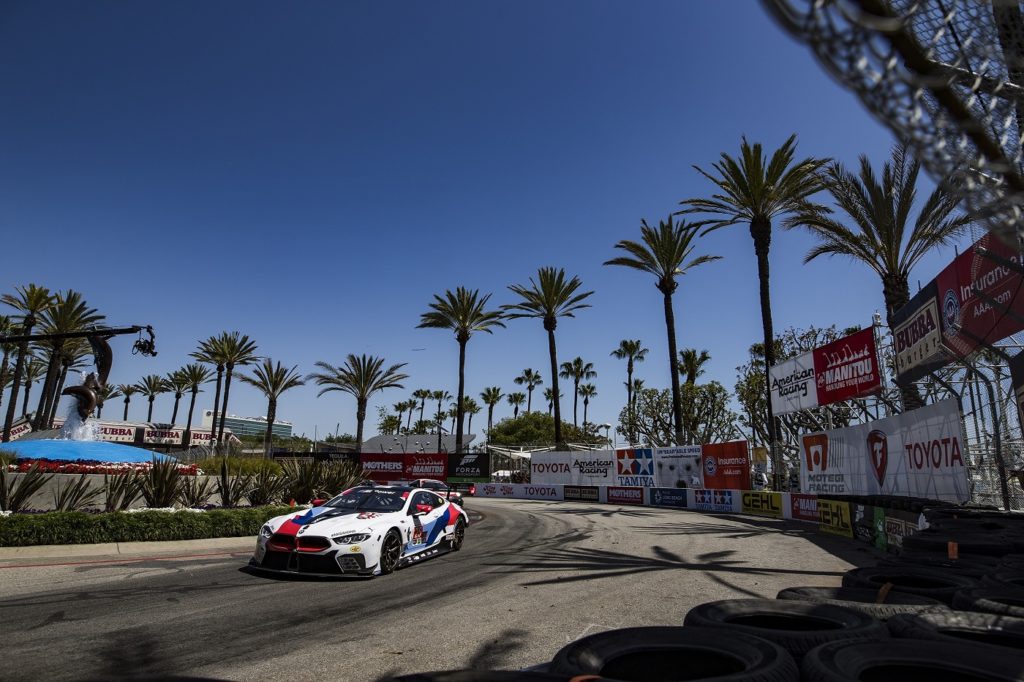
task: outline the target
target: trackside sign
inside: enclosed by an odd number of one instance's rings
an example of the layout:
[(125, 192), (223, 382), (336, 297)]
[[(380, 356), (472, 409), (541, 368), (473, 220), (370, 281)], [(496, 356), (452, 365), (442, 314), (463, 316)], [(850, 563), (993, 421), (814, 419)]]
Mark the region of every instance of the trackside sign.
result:
[(489, 497), (560, 501), (564, 500), (562, 486), (556, 485), (530, 484), (511, 484), (490, 483), (477, 486), (476, 496)]

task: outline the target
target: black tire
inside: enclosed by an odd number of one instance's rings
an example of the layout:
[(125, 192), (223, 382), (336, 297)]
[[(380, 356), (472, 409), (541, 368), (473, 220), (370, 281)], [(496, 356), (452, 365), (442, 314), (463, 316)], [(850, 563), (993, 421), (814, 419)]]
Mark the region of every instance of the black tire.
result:
[(552, 675), (540, 672), (520, 671), (457, 670), (406, 675), (389, 679), (395, 682), (565, 682), (566, 677)]
[(880, 590), (838, 587), (794, 587), (781, 590), (776, 597), (781, 600), (830, 604), (846, 607), (866, 614), (881, 621), (885, 621), (893, 616), (903, 613), (918, 613), (947, 609), (946, 605), (936, 599), (912, 594), (890, 591), (886, 594), (882, 603), (878, 603)]
[(455, 526), (453, 533), (453, 538), (450, 542), (450, 549), (452, 552), (456, 552), (460, 550), (463, 544), (465, 535), (466, 525), (460, 516)]
[(798, 660), (811, 649), (823, 643), (840, 639), (875, 639), (888, 637), (888, 632), (883, 623), (859, 611), (830, 604), (760, 599), (725, 600), (702, 604), (690, 610), (683, 619), (686, 626), (725, 628), (763, 638), (780, 645)]
[(972, 578), (947, 571), (922, 567), (896, 566), (877, 566), (851, 569), (843, 576), (843, 587), (864, 588), (878, 590), (888, 583), (893, 585), (892, 590), (925, 596), (950, 604), (956, 591), (976, 587), (980, 584)]
[(808, 682), (851, 682), (859, 680), (954, 680), (970, 682), (1007, 682), (1020, 680), (1020, 663), (1012, 656), (992, 655), (992, 647), (956, 642), (919, 641), (893, 638), (879, 641), (842, 641), (825, 644), (811, 651), (803, 658), (801, 667), (802, 679)]
[(973, 589), (958, 591), (954, 596), (952, 604), (954, 609), (965, 611), (975, 611), (1019, 618), (1024, 618), (1024, 591), (989, 587), (981, 587)]
[(957, 542), (959, 555), (977, 555), (1000, 557), (1015, 550), (1014, 545), (997, 538), (983, 538), (971, 533), (961, 531), (951, 532), (937, 530), (917, 533), (903, 538), (902, 547), (907, 550), (920, 551), (948, 556), (948, 543), (952, 541)]
[(1014, 618), (992, 614), (949, 611), (925, 614), (906, 614), (890, 619), (887, 625), (893, 637), (906, 639), (929, 640), (948, 642), (971, 642), (1017, 650), (1024, 661), (1024, 619)]
[(973, 562), (969, 560), (950, 560), (944, 557), (935, 555), (929, 558), (920, 557), (906, 558), (901, 557), (888, 559), (879, 562), (878, 566), (918, 567), (922, 567), (950, 572), (968, 577), (979, 581), (993, 571), (995, 567)]
[(1024, 569), (1000, 569), (985, 576), (982, 580), (982, 585), (1004, 589), (1011, 589), (1015, 591), (1019, 591), (1024, 590)]
[(549, 671), (564, 678), (585, 675), (597, 675), (607, 679), (634, 681), (679, 679), (680, 671), (686, 671), (688, 680), (712, 679), (720, 682), (746, 680), (754, 682), (794, 681), (799, 679), (796, 663), (784, 649), (773, 643), (738, 632), (725, 635), (719, 630), (685, 627), (636, 627), (602, 632), (579, 639), (558, 651), (552, 660)]
[(401, 557), (401, 550), (402, 546), (401, 537), (397, 530), (391, 528), (385, 536), (382, 542), (379, 562), (381, 575), (385, 575), (393, 573), (397, 567)]

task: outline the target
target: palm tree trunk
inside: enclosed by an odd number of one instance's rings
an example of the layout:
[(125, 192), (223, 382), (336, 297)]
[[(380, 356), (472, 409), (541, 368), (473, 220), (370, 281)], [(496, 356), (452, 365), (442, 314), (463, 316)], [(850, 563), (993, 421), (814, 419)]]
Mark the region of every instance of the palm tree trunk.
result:
[(172, 414), (171, 426), (175, 424), (178, 412), (180, 400), (183, 394), (180, 393), (175, 393), (175, 399)]
[[(17, 409), (17, 401), (20, 385), (22, 381), (27, 350), (28, 342), (24, 341), (19, 343), (18, 354), (13, 377), (10, 397), (2, 435), (2, 442), (9, 442), (11, 429)], [(24, 335), (29, 335), (31, 332), (31, 325), (28, 325), (21, 330)]]
[(5, 347), (2, 358), (2, 363), (0, 363), (0, 406), (2, 406), (3, 399), (9, 366), (8, 367), (10, 351), (10, 347), (5, 345)]
[(27, 417), (28, 412), (27, 411), (30, 395), (31, 387), (33, 382), (30, 380), (25, 381), (25, 390), (23, 400), (22, 417)]
[(218, 448), (220, 444), (217, 440), (217, 422), (223, 378), (224, 366), (219, 364), (217, 366), (217, 377), (215, 391), (215, 398), (212, 412), (211, 431), (211, 446), (216, 440)]
[(751, 220), (750, 232), (754, 242), (758, 271), (760, 304), (761, 308), (765, 357), (765, 380), (768, 439), (776, 479), (774, 489), (781, 490), (782, 481), (781, 456), (778, 450), (778, 440), (779, 436), (778, 425), (775, 419), (770, 397), (771, 386), (770, 369), (775, 363), (775, 352), (769, 284), (769, 255), (771, 236), (771, 225), (769, 220)]
[(587, 417), (588, 411), (589, 399), (585, 398), (584, 401), (584, 427), (587, 423)]
[(101, 403), (97, 405), (97, 411), (96, 416), (97, 420), (102, 418), (102, 414), (103, 404)]
[(515, 403), (514, 408), (514, 419), (517, 419), (518, 417), (519, 405)]
[(535, 388), (531, 385), (527, 385), (528, 391), (527, 413), (531, 412), (532, 402), (532, 392)]
[(414, 404), (409, 406), (406, 430), (408, 434), (411, 428), (411, 419), (413, 415), (414, 409)]
[(578, 412), (578, 406), (579, 384), (578, 379), (574, 379), (574, 427), (578, 428), (578, 420), (577, 416)]
[(419, 421), (422, 422), (424, 417), (425, 403), (426, 398), (425, 397), (421, 399), (420, 414)]
[(545, 318), (544, 323), (545, 328), (548, 332), (548, 340), (552, 379), (552, 392), (555, 448), (559, 448), (562, 443), (559, 391), (558, 382), (558, 370), (556, 344), (554, 332), (557, 323), (555, 319), (551, 318)]
[(632, 392), (632, 378), (634, 367), (633, 357), (629, 356), (627, 363), (627, 413), (629, 416), (629, 426), (626, 435), (630, 445), (634, 442), (633, 435), (633, 428), (635, 424), (635, 416)]
[(128, 412), (130, 400), (130, 396), (126, 396), (124, 400), (124, 404), (123, 421), (128, 421)]
[(147, 422), (152, 422), (152, 415), (155, 398), (155, 395), (150, 395), (148, 398), (149, 406), (147, 416)]
[(472, 433), (472, 422), (473, 414), (471, 411), (468, 416), (468, 421), (467, 430), (466, 428), (467, 433)]
[[(887, 321), (891, 333), (895, 339), (895, 331), (892, 320), (894, 313), (908, 303), (910, 299), (909, 284), (906, 277), (902, 277), (898, 275), (890, 274), (882, 278), (883, 286), (883, 297), (886, 305)], [(912, 383), (902, 383), (897, 380), (897, 386), (900, 392), (903, 410), (907, 411), (923, 407), (925, 403), (916, 385)]]
[(488, 441), (489, 439), (491, 430), (492, 430), (493, 421), (493, 417), (494, 403), (488, 405)]
[(264, 457), (270, 459), (272, 447), (272, 427), (276, 417), (276, 401), (272, 399), (268, 400), (267, 423), (267, 427), (264, 440)]
[(224, 393), (218, 435), (218, 441), (223, 442), (230, 387), (233, 371), (234, 363), (227, 363), (224, 389)]
[(35, 416), (33, 420), (33, 428), (37, 430), (42, 428), (49, 413), (50, 404), (53, 399), (53, 391), (56, 381), (59, 362), (59, 351), (56, 346), (51, 349), (47, 364), (47, 369)]
[(459, 375), (457, 395), (456, 414), (456, 433), (455, 450), (457, 454), (462, 453), (463, 449), (464, 404), (464, 370), (466, 354), (466, 340), (459, 338)]
[(676, 446), (681, 443), (682, 425), (682, 417), (679, 378), (678, 366), (676, 362), (677, 353), (673, 306), (672, 305), (672, 292), (663, 292), (664, 314), (667, 332), (669, 354), (673, 415), (673, 422)]
[(363, 427), (366, 414), (366, 409), (367, 401), (365, 400), (357, 399), (357, 422), (356, 445), (356, 453), (360, 454), (363, 440)]
[(53, 424), (56, 416), (56, 412), (59, 405), (59, 397), (62, 393), (66, 380), (70, 365), (70, 360), (66, 358), (61, 361), (61, 370), (56, 389), (54, 393), (55, 397), (51, 404), (50, 411), (46, 418), (45, 426), (49, 429), (53, 429)]
[(192, 390), (191, 395), (190, 404), (188, 412), (187, 423), (183, 437), (183, 441), (182, 445), (186, 447), (190, 446), (191, 442), (191, 429), (194, 409), (196, 401), (198, 390)]

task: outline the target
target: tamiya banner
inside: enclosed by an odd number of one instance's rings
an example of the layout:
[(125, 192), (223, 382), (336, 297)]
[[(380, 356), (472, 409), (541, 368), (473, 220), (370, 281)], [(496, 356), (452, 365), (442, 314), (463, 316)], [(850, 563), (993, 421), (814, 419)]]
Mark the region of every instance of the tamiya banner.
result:
[(702, 445), (702, 469), (704, 486), (716, 489), (730, 489), (747, 490), (751, 489), (750, 472), (750, 465), (747, 440), (716, 444)]
[(813, 353), (815, 378), (818, 404), (823, 405), (873, 394), (881, 389), (881, 374), (879, 369), (873, 326), (815, 349)]
[(1024, 329), (1024, 279), (1016, 268), (1020, 266), (1021, 258), (1019, 251), (1009, 247), (991, 233), (987, 233), (966, 251), (955, 258), (935, 279), (940, 307), (943, 344), (955, 358), (969, 355), (984, 343), (991, 344)]
[(942, 344), (942, 335), (939, 323), (939, 310), (934, 279), (910, 299), (908, 303), (893, 314), (892, 327), (895, 349), (896, 368), (899, 382), (904, 383), (912, 382), (945, 365), (948, 360)]
[(698, 445), (667, 448), (654, 448), (655, 476), (656, 485), (665, 488), (699, 488), (704, 486), (701, 477), (701, 455), (702, 447)]
[(611, 450), (602, 451), (533, 453), (531, 460), (531, 482), (568, 485), (608, 486), (617, 484), (616, 458)]
[(812, 352), (807, 352), (778, 363), (770, 368), (771, 389), (770, 394), (773, 413), (777, 415), (816, 407), (819, 405), (816, 385), (814, 356)]
[(948, 400), (889, 418), (851, 427), (802, 436), (801, 491), (807, 493), (847, 495), (901, 495), (962, 503), (970, 498), (965, 460), (967, 455), (958, 405), (955, 400)]
[(615, 485), (625, 487), (651, 487), (655, 486), (654, 469), (654, 456), (652, 448), (644, 449), (623, 449), (615, 451), (616, 470)]
[(490, 456), (486, 453), (465, 453), (463, 454), (452, 454), (448, 456), (447, 469), (447, 481), (451, 483), (478, 482), (487, 482), (490, 477)]
[(739, 512), (739, 491), (727, 490), (695, 489), (694, 494), (695, 508), (702, 511), (725, 512)]

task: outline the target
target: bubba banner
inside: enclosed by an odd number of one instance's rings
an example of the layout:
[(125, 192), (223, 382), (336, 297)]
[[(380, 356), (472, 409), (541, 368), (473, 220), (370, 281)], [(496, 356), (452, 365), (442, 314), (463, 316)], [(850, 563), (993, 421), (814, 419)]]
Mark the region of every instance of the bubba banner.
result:
[(702, 445), (702, 466), (704, 487), (714, 489), (732, 489), (747, 490), (751, 489), (750, 474), (750, 466), (747, 441), (743, 440), (717, 444)]
[(960, 503), (970, 499), (965, 462), (966, 451), (958, 405), (955, 400), (948, 400), (885, 419), (846, 428), (802, 436), (801, 491), (807, 493), (849, 495), (872, 495), (879, 494), (912, 496)]
[(531, 482), (561, 485), (576, 485), (601, 486), (616, 485), (616, 460), (613, 451), (594, 451), (590, 452), (554, 452), (534, 453), (531, 458)]
[(876, 393), (881, 388), (881, 377), (878, 366), (874, 331), (872, 326), (780, 363), (771, 368), (771, 397), (774, 414), (782, 414)]
[(701, 476), (701, 452), (703, 448), (699, 445), (668, 448), (654, 448), (655, 476), (656, 485), (665, 488), (698, 488), (703, 487)]
[(941, 367), (947, 362), (942, 345), (942, 335), (939, 326), (938, 304), (936, 294), (937, 289), (934, 279), (910, 299), (908, 303), (894, 313), (892, 317), (892, 330), (895, 346), (896, 369), (899, 383), (912, 382)]

